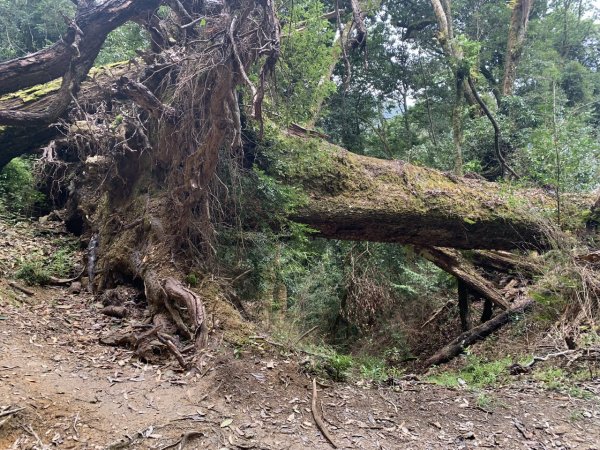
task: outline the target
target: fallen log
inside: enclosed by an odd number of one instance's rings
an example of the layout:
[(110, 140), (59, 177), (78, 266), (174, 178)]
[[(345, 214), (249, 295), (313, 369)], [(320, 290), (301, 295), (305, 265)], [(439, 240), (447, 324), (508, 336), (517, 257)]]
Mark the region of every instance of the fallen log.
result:
[[(354, 154), (315, 136), (301, 136), (294, 132), (283, 133), (275, 131), (269, 144), (258, 149), (255, 161), (259, 167), (285, 185), (294, 187), (305, 196), (289, 218), (312, 227), (322, 237), (335, 239), (409, 244), (425, 247), (443, 247), (461, 249), (481, 249), (510, 250), (527, 248), (540, 249), (548, 247), (546, 236), (549, 225), (543, 221), (543, 217), (552, 217), (556, 202), (542, 190), (522, 189), (475, 179), (464, 178), (397, 160), (385, 160)], [(571, 198), (564, 204), (573, 210), (563, 215), (574, 218), (570, 228), (584, 229), (583, 219), (576, 223), (575, 217), (583, 217), (582, 212), (589, 211), (595, 199), (583, 195)]]
[(463, 333), (424, 362), (422, 368), (426, 369), (432, 366), (441, 364), (449, 361), (461, 353), (467, 347), (478, 341), (483, 339), (507, 323), (511, 321), (514, 315), (522, 313), (533, 305), (534, 301), (528, 297), (518, 301), (509, 309), (498, 315), (492, 319), (468, 331)]

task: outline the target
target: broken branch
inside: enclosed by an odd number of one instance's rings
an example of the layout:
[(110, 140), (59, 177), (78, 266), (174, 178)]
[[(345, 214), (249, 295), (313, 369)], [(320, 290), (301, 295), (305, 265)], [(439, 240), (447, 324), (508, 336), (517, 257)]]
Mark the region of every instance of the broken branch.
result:
[(333, 439), (326, 427), (322, 419), (319, 415), (317, 407), (317, 397), (318, 399), (317, 389), (316, 378), (313, 378), (312, 385), (312, 396), (311, 409), (314, 420), (317, 426), (323, 435), (333, 448), (339, 448)]

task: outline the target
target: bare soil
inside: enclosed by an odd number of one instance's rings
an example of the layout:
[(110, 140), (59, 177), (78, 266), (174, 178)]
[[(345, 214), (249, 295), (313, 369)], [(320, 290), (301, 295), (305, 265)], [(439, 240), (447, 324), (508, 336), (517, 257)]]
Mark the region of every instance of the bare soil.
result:
[[(312, 379), (300, 369), (298, 358), (256, 345), (235, 349), (216, 334), (211, 335), (211, 345), (202, 359), (204, 371), (195, 375), (182, 372), (176, 362), (166, 358), (161, 364), (142, 363), (129, 350), (101, 345), (99, 340), (106, 332), (122, 327), (124, 321), (99, 314), (101, 306), (87, 293), (70, 293), (68, 288), (37, 287), (32, 297), (10, 288), (6, 280), (15, 252), (31, 252), (31, 246), (45, 245), (39, 234), (0, 227), (0, 269), (5, 270), (0, 285), (0, 449), (74, 448), (79, 449), (175, 449), (182, 436), (187, 435), (185, 448), (220, 449), (332, 449), (316, 426), (311, 413)], [(600, 380), (580, 384), (591, 398), (578, 399), (546, 389), (525, 377), (505, 386), (479, 390), (469, 388), (449, 389), (418, 380), (400, 382), (395, 386), (374, 386), (363, 382), (335, 383), (326, 380), (319, 387), (318, 404), (328, 428), (339, 448), (376, 449), (469, 449), (479, 447), (511, 449), (600, 449)], [(478, 400), (483, 397), (491, 400), (483, 408)]]

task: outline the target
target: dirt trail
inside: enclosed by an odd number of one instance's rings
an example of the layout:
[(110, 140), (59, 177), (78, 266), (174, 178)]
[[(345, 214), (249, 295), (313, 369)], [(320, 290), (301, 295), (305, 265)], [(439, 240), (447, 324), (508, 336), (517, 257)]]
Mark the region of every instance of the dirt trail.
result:
[[(255, 348), (238, 353), (213, 335), (213, 344), (205, 359), (207, 369), (204, 376), (183, 374), (175, 362), (155, 365), (141, 363), (128, 350), (99, 345), (99, 337), (107, 331), (122, 326), (119, 320), (102, 316), (92, 298), (86, 294), (72, 294), (65, 288), (36, 288), (33, 298), (17, 293), (0, 279), (0, 449), (61, 448), (102, 449), (107, 448), (164, 449), (178, 441), (184, 433), (197, 432), (184, 448), (230, 449), (331, 449), (316, 427), (310, 411), (311, 379), (301, 371), (297, 361)], [(478, 447), (513, 449), (600, 449), (600, 382), (584, 385), (595, 397), (588, 400), (576, 399), (546, 390), (524, 379), (511, 385), (491, 390), (449, 389), (417, 381), (405, 381), (394, 387), (375, 388), (359, 384), (330, 383), (318, 390), (326, 425), (340, 448), (372, 449), (468, 449)], [(488, 410), (479, 407), (477, 400), (482, 394), (494, 400)], [(16, 408), (25, 408), (11, 415), (5, 413)]]

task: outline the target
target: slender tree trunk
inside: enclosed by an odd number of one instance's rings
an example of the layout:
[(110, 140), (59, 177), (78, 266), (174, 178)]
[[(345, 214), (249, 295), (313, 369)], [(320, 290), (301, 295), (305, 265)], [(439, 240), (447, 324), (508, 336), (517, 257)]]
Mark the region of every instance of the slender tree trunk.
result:
[(454, 173), (458, 176), (463, 176), (463, 157), (462, 150), (463, 138), (462, 115), (462, 108), (463, 98), (462, 83), (457, 83), (452, 115), (452, 120), (453, 140), (455, 152), (454, 163)]
[(470, 308), (469, 289), (467, 285), (461, 280), (457, 278), (458, 303), (459, 309), (459, 315), (461, 324), (461, 328), (463, 332), (467, 331), (471, 328), (470, 315)]
[(529, 17), (535, 0), (518, 0), (513, 7), (511, 16), (505, 60), (504, 75), (502, 83), (502, 95), (507, 96), (512, 95), (518, 66), (521, 58), (529, 21)]

